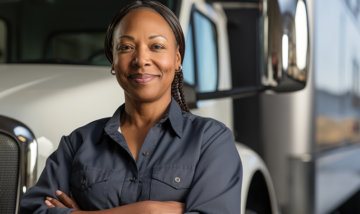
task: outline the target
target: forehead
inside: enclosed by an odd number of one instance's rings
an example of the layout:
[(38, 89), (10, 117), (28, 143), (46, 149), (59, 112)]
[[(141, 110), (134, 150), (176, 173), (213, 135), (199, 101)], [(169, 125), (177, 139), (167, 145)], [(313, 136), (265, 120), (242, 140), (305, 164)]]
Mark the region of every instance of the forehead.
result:
[(121, 21), (117, 25), (114, 30), (114, 34), (118, 36), (124, 35), (141, 33), (142, 34), (160, 34), (164, 36), (166, 35), (172, 37), (174, 37), (173, 31), (167, 22), (159, 13), (154, 10), (150, 8), (141, 8), (132, 11), (125, 15)]

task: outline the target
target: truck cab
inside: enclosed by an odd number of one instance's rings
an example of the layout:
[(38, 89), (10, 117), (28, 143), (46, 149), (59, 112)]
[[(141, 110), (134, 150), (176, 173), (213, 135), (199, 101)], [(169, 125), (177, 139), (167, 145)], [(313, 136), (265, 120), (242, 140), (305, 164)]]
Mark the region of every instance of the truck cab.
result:
[[(243, 123), (244, 109), (252, 106), (244, 106), (260, 94), (292, 92), (304, 89), (307, 84), (310, 67), (309, 31), (306, 5), (303, 0), (286, 2), (278, 0), (221, 1), (217, 0), (175, 0), (161, 2), (169, 7), (178, 17), (185, 35), (186, 45), (183, 67), (185, 97), (192, 113), (205, 117), (211, 117), (222, 122), (232, 130), (243, 165), (243, 180), (241, 206), (242, 213), (252, 214), (279, 213), (277, 201), (271, 176), (263, 160), (258, 136), (247, 138), (248, 132), (253, 134), (252, 123)], [(14, 182), (19, 182), (12, 191), (20, 198), (36, 181), (45, 165), (46, 158), (55, 150), (62, 135), (66, 135), (76, 128), (94, 120), (112, 115), (113, 111), (124, 102), (124, 95), (115, 78), (110, 73), (110, 64), (105, 58), (103, 43), (107, 26), (113, 16), (128, 2), (108, 0), (102, 2), (85, 0), (75, 1), (31, 0), (29, 1), (7, 1), (0, 4), (0, 116), (0, 121), (10, 121), (4, 117), (25, 125), (33, 133), (35, 145), (26, 149), (28, 156), (36, 161), (28, 171), (33, 176), (25, 183), (14, 177)], [(21, 134), (5, 132), (5, 128), (0, 126), (0, 134), (12, 137), (22, 152)], [(261, 115), (255, 115), (254, 120), (259, 120)]]

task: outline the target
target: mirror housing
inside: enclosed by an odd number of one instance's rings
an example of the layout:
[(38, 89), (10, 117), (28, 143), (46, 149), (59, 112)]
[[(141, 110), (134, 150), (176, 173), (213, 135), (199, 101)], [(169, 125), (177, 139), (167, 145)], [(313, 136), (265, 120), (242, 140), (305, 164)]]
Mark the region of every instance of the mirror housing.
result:
[(309, 68), (309, 36), (308, 17), (305, 0), (298, 0), (291, 4), (287, 5), (282, 8), (280, 6), (278, 0), (263, 0), (262, 17), (260, 22), (261, 30), (261, 50), (260, 55), (262, 80), (261, 81), (264, 86), (270, 86), (272, 91), (279, 92), (290, 92), (303, 89), (306, 85)]

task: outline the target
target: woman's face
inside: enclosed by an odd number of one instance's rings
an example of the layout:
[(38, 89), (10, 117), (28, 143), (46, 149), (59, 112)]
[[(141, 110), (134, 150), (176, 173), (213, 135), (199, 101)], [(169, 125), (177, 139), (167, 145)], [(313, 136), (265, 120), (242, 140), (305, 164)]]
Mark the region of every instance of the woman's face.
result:
[(139, 9), (130, 12), (125, 16), (115, 28), (113, 36), (113, 60), (112, 69), (115, 70), (117, 79), (120, 85), (125, 90), (125, 95), (135, 101), (150, 102), (157, 100), (165, 96), (171, 96), (171, 86), (175, 73), (175, 69), (178, 70), (181, 63), (181, 55), (177, 46), (174, 34), (172, 30), (166, 21), (161, 15), (154, 11), (146, 9)]

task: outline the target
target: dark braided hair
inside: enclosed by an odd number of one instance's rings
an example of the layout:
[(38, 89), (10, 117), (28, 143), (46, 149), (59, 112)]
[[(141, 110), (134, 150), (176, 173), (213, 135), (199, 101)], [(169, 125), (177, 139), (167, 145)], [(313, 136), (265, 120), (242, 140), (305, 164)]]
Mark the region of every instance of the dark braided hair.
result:
[[(123, 8), (120, 11), (113, 19), (110, 24), (107, 31), (105, 38), (104, 50), (107, 58), (112, 65), (113, 61), (113, 33), (116, 26), (126, 14), (135, 9), (148, 8), (153, 10), (160, 14), (167, 22), (171, 28), (174, 34), (176, 41), (176, 46), (179, 46), (179, 49), (181, 57), (181, 65), (183, 62), (185, 50), (185, 41), (183, 32), (180, 24), (177, 18), (173, 12), (168, 8), (159, 2), (155, 1), (145, 0), (147, 1), (135, 1), (131, 2)], [(171, 90), (172, 95), (183, 111), (190, 112), (189, 108), (186, 102), (184, 93), (183, 88), (183, 74), (181, 70), (175, 72), (174, 79), (172, 83)]]
[(186, 111), (190, 113), (190, 110), (186, 102), (184, 93), (183, 88), (183, 74), (182, 70), (175, 72), (175, 77), (173, 82), (172, 83), (171, 89), (172, 95), (177, 102), (180, 106), (183, 111)]

